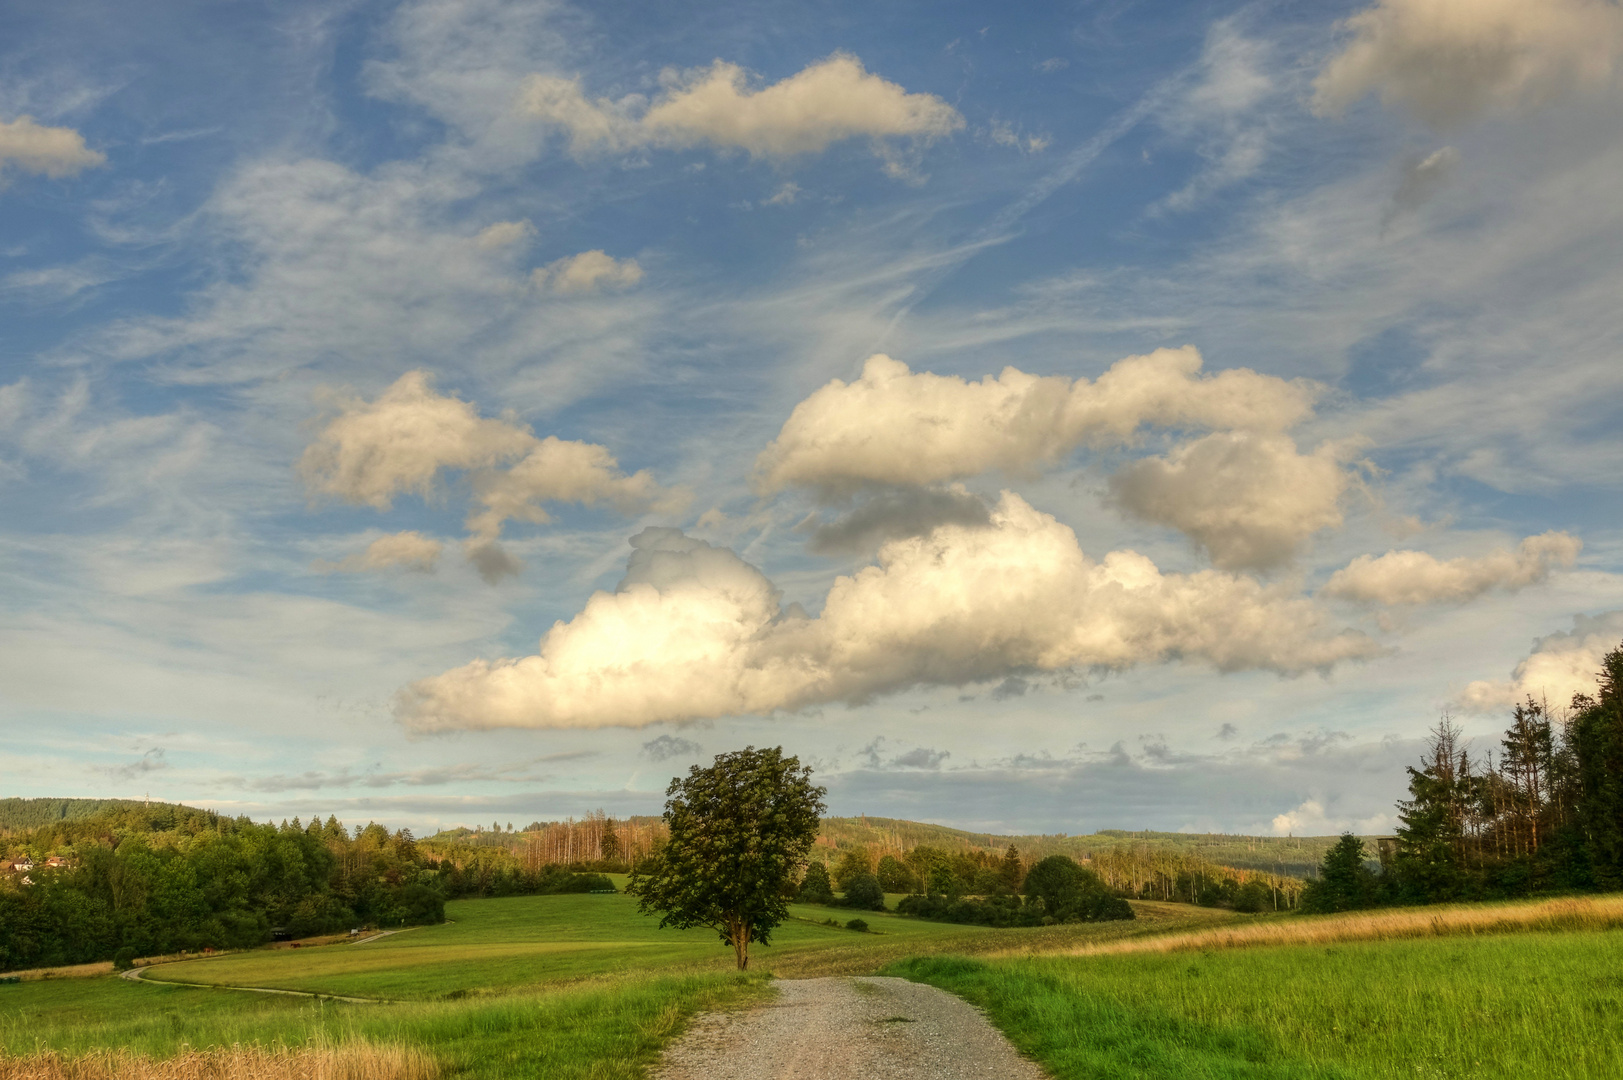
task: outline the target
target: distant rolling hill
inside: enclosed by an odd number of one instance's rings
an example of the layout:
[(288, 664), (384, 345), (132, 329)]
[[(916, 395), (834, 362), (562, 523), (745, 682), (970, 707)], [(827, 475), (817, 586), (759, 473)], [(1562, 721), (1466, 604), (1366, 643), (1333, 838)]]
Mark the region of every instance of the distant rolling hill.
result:
[(1197, 856), (1219, 866), (1299, 877), (1310, 877), (1338, 837), (1288, 837), (1146, 831), (1104, 830), (1089, 834), (1006, 835), (972, 832), (938, 825), (895, 819), (866, 816), (827, 818), (822, 821), (818, 845), (837, 850), (858, 846), (903, 851), (925, 844), (949, 850), (977, 849), (1000, 853), (1012, 843), (1027, 858), (1063, 854), (1082, 859), (1102, 850), (1125, 847)]

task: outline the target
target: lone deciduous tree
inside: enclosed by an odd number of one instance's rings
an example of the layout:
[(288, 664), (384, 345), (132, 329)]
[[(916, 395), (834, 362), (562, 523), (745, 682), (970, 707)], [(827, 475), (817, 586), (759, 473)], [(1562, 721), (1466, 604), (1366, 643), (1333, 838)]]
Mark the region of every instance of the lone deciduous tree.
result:
[(778, 749), (747, 749), (717, 756), (709, 768), (692, 767), (688, 776), (671, 781), (664, 818), (669, 830), (668, 840), (634, 875), (632, 885), (644, 914), (661, 913), (660, 927), (690, 928), (705, 925), (717, 930), (723, 943), (734, 947), (738, 970), (747, 970), (750, 942), (769, 943), (771, 933), (787, 916), (788, 887), (816, 837), (826, 789), (813, 785), (810, 770)]

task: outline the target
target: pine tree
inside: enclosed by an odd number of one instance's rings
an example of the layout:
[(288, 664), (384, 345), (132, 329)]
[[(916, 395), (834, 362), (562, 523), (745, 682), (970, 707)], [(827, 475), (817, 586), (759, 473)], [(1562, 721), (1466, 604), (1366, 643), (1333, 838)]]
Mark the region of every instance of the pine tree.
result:
[(1576, 766), (1577, 826), (1596, 882), (1606, 888), (1623, 888), (1623, 645), (1603, 657), (1598, 697), (1579, 696), (1573, 700), (1574, 715), (1569, 735)]
[(1018, 850), (1014, 845), (1010, 844), (1000, 862), (998, 871), (1003, 887), (1011, 894), (1016, 894), (1020, 892), (1023, 879), (1023, 866)]
[(1325, 856), (1319, 868), (1319, 877), (1308, 884), (1303, 893), (1301, 904), (1302, 911), (1324, 913), (1359, 909), (1374, 905), (1376, 879), (1365, 864), (1365, 848), (1362, 840), (1349, 832), (1344, 834)]

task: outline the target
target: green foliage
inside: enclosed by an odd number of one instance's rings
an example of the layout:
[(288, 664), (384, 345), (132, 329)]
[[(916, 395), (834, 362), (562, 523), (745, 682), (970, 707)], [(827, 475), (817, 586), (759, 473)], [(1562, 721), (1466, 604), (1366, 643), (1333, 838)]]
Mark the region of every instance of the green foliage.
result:
[(816, 836), (824, 789), (811, 784), (811, 770), (777, 749), (748, 749), (718, 756), (709, 768), (692, 767), (688, 776), (671, 781), (664, 818), (669, 830), (668, 840), (632, 879), (642, 912), (661, 914), (661, 927), (712, 927), (735, 952), (738, 970), (746, 970), (750, 942), (769, 943), (772, 931), (787, 917), (786, 889)]
[(1199, 953), (1138, 953), (1106, 957), (975, 960), (941, 956), (902, 961), (883, 972), (939, 986), (979, 1006), (1014, 1043), (1058, 1078), (1145, 1080), (1384, 1080), (1403, 1076), (1445, 1080), (1596, 1080), (1623, 1075), (1623, 1042), (1616, 1038), (1616, 1017), (1623, 1008), (1623, 983), (1615, 977), (1615, 951), (1604, 931), (1343, 944), (1332, 948), (1296, 946)]
[(309, 827), (258, 825), (244, 818), (233, 820), (185, 807), (143, 803), (107, 809), (89, 817), (66, 817), (24, 835), (22, 847), (68, 854), (68, 868), (35, 870), (31, 886), (12, 880), (0, 882), (0, 970), (67, 965), (105, 960), (126, 948), (141, 956), (205, 949), (245, 948), (268, 940), (272, 926), (303, 936), (347, 930), (359, 923), (397, 926), (443, 919), (444, 879), (416, 850), (408, 831), (391, 834), (374, 824), (351, 839), (333, 818), (325, 828), (313, 819)]
[(1576, 766), (1577, 809), (1576, 824), (1583, 839), (1582, 848), (1597, 884), (1612, 889), (1623, 887), (1623, 647), (1612, 650), (1603, 658), (1598, 697), (1574, 700), (1575, 714), (1569, 734)]
[(1024, 883), (1025, 894), (1029, 900), (1039, 901), (1045, 915), (1055, 921), (1093, 921), (1134, 918), (1131, 907), (1122, 899), (1113, 895), (1098, 875), (1065, 856), (1057, 855), (1040, 860), (1027, 874)]
[(1375, 891), (1382, 902), (1428, 902), (1501, 898), (1551, 892), (1623, 888), (1623, 650), (1622, 646), (1603, 657), (1597, 696), (1576, 695), (1566, 724), (1553, 723), (1545, 703), (1530, 698), (1515, 707), (1501, 741), (1498, 765), (1477, 766), (1461, 742), (1461, 732), (1445, 717), (1432, 731), (1430, 748), (1420, 767), (1408, 769), (1410, 797), (1401, 803), (1397, 844)]
[(112, 958), (113, 967), (115, 971), (124, 971), (129, 970), (133, 967), (136, 956), (136, 950), (127, 946), (115, 951)]
[(874, 864), (869, 851), (864, 847), (857, 847), (844, 851), (831, 875), (835, 888), (842, 893), (848, 891), (851, 882), (860, 876), (873, 874)]
[(885, 910), (884, 891), (876, 875), (869, 873), (859, 873), (847, 879), (843, 898), (845, 906), (868, 910)]
[(980, 852), (996, 864), (1011, 845), (1016, 846), (1027, 862), (1054, 854), (1065, 854), (1079, 860), (1118, 850), (1142, 850), (1162, 857), (1169, 855), (1201, 859), (1215, 866), (1306, 878), (1334, 842), (1334, 837), (1283, 837), (1109, 829), (1088, 834), (1010, 835), (979, 833), (919, 822), (868, 816), (860, 818), (823, 818), (819, 836), (841, 853), (851, 847), (906, 852), (901, 858), (916, 874), (921, 871), (912, 853), (921, 847), (948, 861), (955, 853)]
[(884, 892), (891, 893), (905, 893), (915, 891), (918, 887), (918, 879), (906, 865), (892, 855), (885, 855), (879, 860), (876, 875)]
[(0, 830), (9, 831), (23, 830), (30, 831), (60, 823), (80, 822), (92, 818), (100, 818), (111, 824), (123, 824), (126, 828), (137, 822), (139, 831), (156, 831), (174, 828), (178, 822), (196, 818), (210, 823), (214, 817), (213, 813), (175, 804), (118, 799), (0, 798)]
[(1019, 852), (1015, 845), (1011, 843), (1007, 848), (999, 865), (998, 874), (1003, 891), (1012, 894), (1021, 892), (1025, 876), (1025, 872)]
[(845, 923), (845, 928), (857, 932), (866, 933), (870, 931), (869, 925), (864, 919), (858, 918), (852, 918)]
[(1270, 909), (1272, 899), (1269, 889), (1259, 881), (1250, 881), (1241, 886), (1236, 892), (1232, 904), (1233, 910), (1243, 913), (1257, 913)]
[(825, 864), (818, 862), (810, 863), (799, 887), (798, 898), (802, 903), (831, 904), (834, 900), (831, 881)]
[(1376, 903), (1376, 879), (1365, 863), (1364, 841), (1350, 833), (1344, 833), (1338, 843), (1325, 857), (1317, 879), (1309, 883), (1302, 895), (1300, 909), (1306, 913), (1331, 913), (1371, 907)]

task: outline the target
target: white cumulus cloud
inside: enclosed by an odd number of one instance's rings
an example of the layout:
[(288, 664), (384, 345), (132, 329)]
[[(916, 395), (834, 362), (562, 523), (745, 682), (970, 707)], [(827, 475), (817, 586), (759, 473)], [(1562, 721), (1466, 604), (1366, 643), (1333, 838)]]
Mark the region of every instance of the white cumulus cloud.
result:
[(469, 471), (476, 505), (467, 520), (472, 536), (469, 555), (489, 581), (517, 571), (518, 563), (493, 546), (505, 521), (514, 519), (544, 524), (548, 519), (543, 502), (608, 503), (625, 512), (673, 508), (685, 502), (685, 493), (662, 489), (646, 471), (625, 475), (608, 449), (591, 443), (537, 437), (527, 428), (508, 421), (481, 417), (472, 404), (436, 392), (426, 371), (407, 372), (375, 400), (340, 398), (339, 409), (304, 452), (299, 468), (311, 492), (387, 510), (398, 493), (432, 494), (442, 470)]
[(410, 492), (429, 496), (441, 470), (488, 467), (523, 454), (535, 440), (528, 431), (504, 421), (480, 417), (472, 404), (434, 392), (428, 372), (414, 371), (404, 374), (376, 400), (340, 399), (340, 409), (303, 453), (299, 469), (311, 491), (387, 511), (395, 494)]
[(635, 259), (618, 260), (601, 250), (592, 250), (558, 260), (534, 271), (532, 276), (537, 287), (563, 293), (582, 293), (594, 291), (600, 288), (625, 288), (637, 284), (643, 278), (643, 270)]
[(469, 516), (468, 527), (479, 539), (494, 540), (506, 520), (520, 520), (542, 525), (551, 520), (540, 504), (548, 501), (591, 505), (603, 500), (628, 514), (651, 508), (672, 511), (686, 504), (685, 494), (663, 490), (646, 470), (629, 476), (620, 471), (616, 459), (603, 446), (548, 436), (534, 443), (529, 453), (506, 469), (480, 472), (472, 478), (477, 502), (483, 507)]
[(571, 152), (578, 156), (650, 146), (684, 147), (705, 144), (744, 151), (753, 156), (783, 159), (822, 151), (833, 143), (856, 136), (876, 140), (884, 157), (883, 139), (903, 138), (921, 142), (947, 135), (963, 127), (963, 117), (942, 99), (930, 94), (912, 92), (867, 71), (855, 56), (838, 53), (774, 84), (754, 90), (743, 68), (717, 59), (710, 67), (686, 73), (666, 73), (664, 90), (651, 100), (635, 94), (617, 101), (587, 99), (578, 80), (538, 74), (527, 81), (520, 104), (525, 113), (568, 134)]
[(536, 229), (528, 219), (523, 220), (496, 222), (482, 229), (475, 238), (475, 242), (478, 247), (485, 250), (496, 250), (527, 242), (536, 236)]
[(1109, 482), (1114, 503), (1135, 516), (1180, 530), (1209, 554), (1214, 565), (1227, 569), (1267, 569), (1292, 561), (1313, 534), (1342, 525), (1340, 501), (1350, 481), (1343, 463), (1346, 447), (1327, 443), (1310, 454), (1301, 454), (1288, 434), (1241, 431), (1215, 433), (1180, 447), (1167, 456), (1144, 458), (1119, 471)]
[(1456, 701), (1459, 706), (1471, 712), (1490, 713), (1508, 708), (1530, 696), (1537, 700), (1547, 700), (1552, 707), (1566, 706), (1576, 693), (1596, 695), (1601, 662), (1605, 654), (1623, 644), (1623, 611), (1609, 611), (1596, 616), (1576, 616), (1572, 631), (1555, 633), (1536, 640), (1531, 654), (1518, 664), (1508, 681), (1481, 680), (1470, 683)]
[(1283, 431), (1310, 414), (1316, 389), (1306, 381), (1289, 381), (1240, 368), (1202, 376), (1199, 350), (1187, 346), (1121, 359), (1095, 381), (1028, 374), (1011, 367), (978, 382), (910, 370), (906, 364), (881, 354), (868, 359), (861, 378), (851, 383), (835, 379), (798, 404), (776, 438), (756, 459), (754, 484), (763, 495), (797, 485), (844, 492), (872, 484), (925, 484), (972, 476), (996, 469), (1023, 470), (1053, 462), (1081, 445), (1100, 447), (1127, 443), (1145, 426), (1218, 430)]
[(780, 603), (780, 593), (764, 575), (732, 553), (668, 529), (649, 529), (635, 537), (627, 575), (614, 593), (596, 592), (575, 619), (557, 622), (542, 639), (537, 654), (517, 659), (482, 660), (412, 684), (397, 699), (398, 718), (414, 729), (639, 726), (656, 722), (791, 710), (833, 701), (853, 702), (920, 684), (962, 685), (1019, 672), (1125, 668), (1177, 658), (1229, 671), (1259, 668), (1292, 675), (1374, 655), (1380, 648), (1362, 633), (1327, 628), (1322, 611), (1309, 599), (1219, 571), (1164, 575), (1147, 557), (1121, 550), (1096, 561), (1083, 554), (1071, 529), (1006, 491), (986, 527), (943, 524), (927, 535), (891, 541), (880, 549), (877, 564), (836, 580), (817, 619)]
[(1582, 541), (1564, 532), (1552, 531), (1524, 539), (1515, 550), (1503, 549), (1481, 556), (1441, 560), (1428, 553), (1410, 550), (1394, 550), (1380, 556), (1362, 555), (1335, 573), (1321, 591), (1323, 596), (1391, 606), (1466, 602), (1495, 588), (1511, 592), (1545, 580), (1553, 568), (1572, 566), (1582, 548)]
[(375, 539), (363, 552), (349, 556), (336, 563), (317, 562), (316, 569), (324, 571), (353, 572), (379, 571), (399, 568), (422, 572), (432, 572), (443, 549), (441, 542), (415, 531), (404, 531)]
[(10, 122), (0, 121), (0, 176), (8, 168), (58, 179), (73, 175), (85, 169), (105, 164), (105, 155), (86, 146), (83, 136), (72, 128), (39, 125), (29, 116), (23, 115)]
[(1386, 104), (1401, 106), (1435, 128), (1460, 123), (1490, 110), (1509, 111), (1540, 106), (1583, 87), (1602, 87), (1612, 82), (1623, 54), (1623, 8), (1610, 0), (1382, 0), (1345, 21), (1353, 39), (1322, 70), (1315, 82), (1314, 107), (1321, 114), (1336, 114), (1372, 91)]

